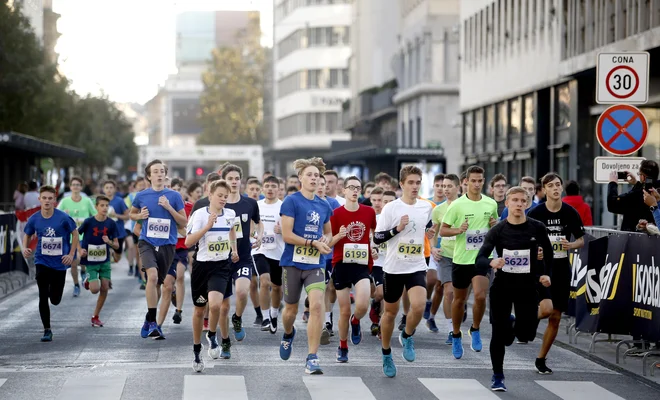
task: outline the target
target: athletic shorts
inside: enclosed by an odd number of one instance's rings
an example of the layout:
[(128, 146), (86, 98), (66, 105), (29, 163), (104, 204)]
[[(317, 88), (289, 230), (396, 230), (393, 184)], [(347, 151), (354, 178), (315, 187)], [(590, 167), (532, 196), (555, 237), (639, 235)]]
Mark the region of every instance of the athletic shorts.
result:
[[(279, 260), (271, 259), (267, 257), (263, 254), (255, 254), (253, 257), (255, 266), (257, 271), (259, 275), (267, 274), (271, 274), (271, 280), (273, 279), (272, 276), (271, 271), (274, 270), (277, 272), (279, 265)], [(281, 268), (279, 268), (280, 275), (279, 282), (281, 287)]]
[(170, 275), (176, 278), (178, 265), (179, 262), (183, 264), (184, 268), (188, 269), (188, 253), (187, 249), (175, 249), (175, 256), (170, 267), (168, 271), (168, 275)]
[(477, 276), (481, 276), (489, 278), (488, 271), (484, 271), (478, 270), (474, 264), (466, 265), (461, 265), (452, 263), (452, 283), (454, 288), (459, 289), (467, 289), (470, 285), (472, 283), (472, 279)]
[(368, 266), (352, 263), (344, 263), (340, 262), (334, 265), (332, 273), (332, 278), (333, 284), (336, 290), (349, 289), (363, 279), (370, 279), (370, 274)]
[(283, 266), (282, 283), (283, 281), (283, 298), (286, 303), (291, 304), (298, 304), (301, 296), (301, 291), (303, 287), (308, 294), (312, 289), (325, 290), (325, 273), (324, 268), (317, 268), (309, 270), (302, 270), (292, 266)]
[(568, 302), (570, 294), (571, 265), (557, 266), (556, 263), (553, 267), (552, 272), (550, 291), (553, 304), (553, 309), (563, 312), (568, 311)]
[(175, 257), (175, 245), (167, 245), (155, 247), (143, 240), (138, 241), (138, 248), (143, 270), (145, 270), (152, 268), (156, 268), (158, 272), (158, 284), (162, 284), (164, 281)]
[(416, 286), (420, 286), (426, 288), (426, 271), (416, 271), (416, 272), (404, 274), (390, 274), (386, 272), (384, 274), (384, 298), (385, 302), (393, 304), (398, 302), (403, 294), (404, 288), (408, 290)]
[(383, 285), (384, 275), (383, 271), (382, 266), (377, 266), (373, 265), (371, 273), (371, 277), (373, 282), (376, 287)]
[(452, 259), (447, 257), (442, 257), (438, 262), (433, 258), (431, 258), (429, 267), (437, 271), (437, 279), (443, 284), (447, 283), (452, 282)]
[(231, 269), (229, 260), (224, 260), (220, 261), (209, 261), (205, 262), (193, 261), (193, 268), (191, 274), (191, 293), (194, 306), (199, 307), (205, 307), (208, 301), (208, 293), (212, 291), (218, 292), (223, 294), (224, 298), (229, 298), (232, 294), (232, 290)]
[(330, 254), (330, 258), (326, 259), (325, 274), (325, 284), (328, 285), (332, 277), (333, 268), (332, 259), (332, 254)]
[(88, 282), (95, 281), (101, 279), (111, 280), (111, 265), (110, 260), (102, 264), (92, 265), (86, 265), (86, 271), (88, 275)]
[[(499, 276), (493, 280), (489, 295), (489, 300), (492, 322), (492, 340), (511, 343), (516, 336), (519, 340), (532, 341), (536, 338), (536, 334), (539, 322), (538, 317), (538, 307), (535, 302), (536, 290), (533, 280), (525, 282), (516, 281), (511, 283)], [(515, 313), (515, 324), (512, 324), (510, 318), (513, 309)]]
[(238, 263), (231, 263), (232, 273), (232, 280), (235, 281), (240, 278), (252, 279), (254, 267), (254, 262), (251, 255), (248, 259), (239, 259)]
[(133, 241), (134, 243), (138, 243), (139, 241), (139, 236), (135, 235), (131, 230), (130, 232), (131, 237), (132, 235)]
[(119, 246), (118, 249), (113, 249), (116, 254), (120, 255), (123, 253), (125, 237), (123, 238), (118, 238), (118, 242)]

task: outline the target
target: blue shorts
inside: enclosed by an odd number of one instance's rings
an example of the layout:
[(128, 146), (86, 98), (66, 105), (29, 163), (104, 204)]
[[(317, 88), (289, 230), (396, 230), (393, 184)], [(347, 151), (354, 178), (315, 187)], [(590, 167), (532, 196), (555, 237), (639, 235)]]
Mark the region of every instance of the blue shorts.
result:
[(168, 269), (168, 274), (176, 278), (177, 274), (177, 266), (179, 262), (183, 264), (186, 269), (188, 268), (188, 249), (176, 249), (175, 255), (169, 270)]

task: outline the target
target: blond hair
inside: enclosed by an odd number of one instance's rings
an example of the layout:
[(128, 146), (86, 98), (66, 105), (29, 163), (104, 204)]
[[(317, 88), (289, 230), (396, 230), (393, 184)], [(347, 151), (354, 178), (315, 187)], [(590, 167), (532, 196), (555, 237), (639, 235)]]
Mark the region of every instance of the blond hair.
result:
[(506, 193), (506, 199), (508, 200), (510, 196), (517, 194), (525, 194), (526, 197), (528, 201), (530, 200), (529, 195), (525, 189), (519, 186), (514, 186), (509, 189)]
[(229, 194), (231, 191), (229, 184), (224, 180), (222, 179), (218, 179), (220, 180), (213, 181), (210, 185), (209, 190), (209, 194), (213, 194), (219, 188), (224, 188)]
[(316, 167), (322, 176), (326, 170), (325, 167), (326, 164), (324, 163), (322, 158), (318, 157), (314, 157), (307, 159), (298, 159), (293, 162), (293, 168), (298, 171), (298, 176), (302, 175), (302, 172), (307, 168), (311, 166)]

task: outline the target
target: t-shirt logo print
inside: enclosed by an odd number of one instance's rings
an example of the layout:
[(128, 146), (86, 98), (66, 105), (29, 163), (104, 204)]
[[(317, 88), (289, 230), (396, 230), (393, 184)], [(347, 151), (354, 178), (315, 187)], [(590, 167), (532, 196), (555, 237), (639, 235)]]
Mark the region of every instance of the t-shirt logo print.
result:
[(317, 212), (312, 210), (307, 213), (307, 219), (310, 224), (313, 224), (318, 226), (320, 222), (320, 216)]
[(49, 237), (54, 237), (56, 236), (56, 232), (55, 231), (52, 227), (49, 227), (45, 229), (45, 231), (44, 236)]
[(347, 229), (347, 233), (346, 237), (352, 242), (356, 242), (361, 240), (366, 230), (366, 226), (361, 221), (355, 221), (348, 224)]

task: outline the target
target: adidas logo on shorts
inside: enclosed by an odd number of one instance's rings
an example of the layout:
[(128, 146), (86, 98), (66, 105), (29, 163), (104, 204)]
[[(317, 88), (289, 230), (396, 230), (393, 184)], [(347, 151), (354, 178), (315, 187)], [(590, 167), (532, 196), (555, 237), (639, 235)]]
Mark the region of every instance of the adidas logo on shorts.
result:
[(202, 304), (207, 302), (207, 301), (204, 297), (200, 295), (196, 302), (197, 303), (202, 303)]

